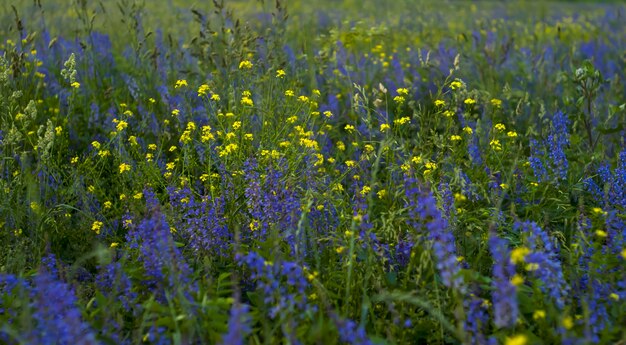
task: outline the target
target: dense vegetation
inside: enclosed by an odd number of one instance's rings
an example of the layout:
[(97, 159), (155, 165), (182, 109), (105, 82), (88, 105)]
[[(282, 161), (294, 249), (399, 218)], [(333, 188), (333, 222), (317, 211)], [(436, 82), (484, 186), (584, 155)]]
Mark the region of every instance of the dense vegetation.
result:
[(533, 2), (322, 1), (321, 5), (258, 1), (201, 2), (124, 0), (104, 2), (75, 1), (8, 3), (0, 6), (0, 333), (0, 343), (17, 344), (540, 344), (612, 344), (626, 341), (626, 6)]

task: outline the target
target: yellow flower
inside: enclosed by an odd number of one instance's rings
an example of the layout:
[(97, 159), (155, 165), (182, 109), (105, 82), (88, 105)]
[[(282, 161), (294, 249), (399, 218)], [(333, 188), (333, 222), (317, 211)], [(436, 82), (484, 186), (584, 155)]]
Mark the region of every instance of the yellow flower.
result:
[(426, 162), (425, 165), (426, 169), (433, 170), (435, 170), (437, 168), (437, 164), (435, 163), (430, 162)]
[(454, 196), (455, 201), (458, 202), (466, 201), (467, 199), (468, 198), (464, 195), (460, 193), (455, 193)]
[(30, 207), (33, 211), (37, 212), (38, 211), (40, 207), (39, 203), (33, 201), (33, 202), (30, 203)]
[(509, 131), (507, 134), (508, 137), (510, 138), (514, 138), (518, 136), (518, 134), (514, 131)]
[(120, 174), (125, 173), (123, 172), (129, 171), (131, 170), (131, 166), (129, 164), (123, 163), (119, 165), (119, 170)]
[(111, 201), (105, 201), (103, 207), (104, 205), (104, 209), (109, 209), (113, 206), (112, 205)]
[(626, 260), (626, 248), (625, 248), (621, 251), (620, 255), (622, 256), (622, 258)]
[(92, 225), (91, 230), (95, 232), (96, 234), (100, 234), (100, 232), (103, 226), (103, 223), (99, 221), (94, 221)]
[(198, 92), (198, 97), (205, 96), (207, 95), (209, 90), (209, 86), (206, 84), (202, 84), (198, 89), (197, 94)]
[(72, 84), (71, 82), (71, 87), (76, 88), (74, 89), (78, 89), (80, 87), (80, 83), (78, 82), (73, 82)]
[(402, 117), (402, 118), (394, 120), (394, 124), (402, 125), (408, 123), (410, 123), (410, 118), (408, 117)]
[(539, 269), (539, 264), (535, 263), (530, 263), (526, 265), (525, 268), (528, 271), (537, 271), (535, 270)]
[(522, 334), (518, 335), (516, 335), (512, 337), (507, 337), (504, 343), (506, 345), (526, 345), (528, 340), (526, 336)]
[(384, 189), (382, 189), (377, 192), (377, 195), (380, 200), (381, 199), (385, 197), (387, 193), (388, 192)]
[(340, 254), (344, 252), (345, 251), (345, 247), (341, 246), (338, 247), (334, 250), (338, 253), (336, 254)]
[(113, 242), (110, 244), (110, 248), (114, 248), (119, 246), (119, 243), (117, 242)]
[(241, 121), (235, 121), (233, 124), (233, 128), (234, 130), (238, 130), (241, 126)]
[(494, 128), (498, 131), (502, 131), (506, 130), (506, 128), (504, 124), (500, 123), (499, 123), (494, 126)]
[(284, 70), (280, 69), (276, 71), (276, 77), (279, 78), (284, 78), (286, 76), (286, 72)]
[(462, 137), (458, 135), (451, 135), (450, 138), (450, 140), (454, 141), (458, 141), (462, 140)]
[(499, 108), (501, 106), (502, 102), (501, 100), (494, 98), (490, 100), (490, 103), (495, 107)]
[(384, 132), (383, 133), (387, 131), (387, 130), (391, 128), (389, 124), (388, 124), (385, 123), (380, 125), (380, 132)]
[(546, 312), (543, 310), (536, 310), (533, 314), (533, 319), (535, 320), (544, 319), (546, 316)]
[(396, 96), (392, 99), (396, 102), (400, 104), (401, 104), (405, 102), (405, 98), (401, 96)]
[(562, 322), (563, 327), (569, 330), (574, 327), (574, 322), (571, 316), (566, 316), (562, 321)]
[(463, 128), (463, 131), (466, 133), (470, 135), (473, 134), (473, 131), (471, 127), (467, 126)]
[(520, 275), (516, 274), (512, 277), (511, 282), (511, 284), (515, 286), (518, 286), (524, 283), (524, 279)]
[(178, 116), (180, 114), (180, 110), (178, 109), (173, 109), (171, 113), (174, 116)]
[(463, 85), (463, 83), (458, 79), (450, 83), (450, 87), (453, 91), (454, 90), (461, 88)]
[(239, 65), (239, 69), (250, 69), (254, 66), (253, 65), (250, 61), (246, 60), (242, 60)]
[(184, 86), (188, 86), (188, 84), (186, 80), (182, 79), (183, 80), (177, 80), (175, 84), (175, 88), (177, 89), (180, 88)]
[(348, 160), (346, 161), (345, 162), (346, 166), (350, 168), (356, 166), (356, 162), (352, 160)]
[(127, 128), (128, 124), (126, 121), (120, 120), (122, 121), (118, 121), (116, 126), (116, 130), (119, 132)]
[(592, 212), (596, 215), (599, 215), (606, 216), (608, 213), (601, 208), (597, 207), (593, 207), (595, 208), (592, 208)]
[(352, 133), (355, 129), (355, 127), (353, 125), (347, 124), (344, 128), (347, 132)]
[(149, 144), (148, 147), (149, 150), (155, 150), (157, 149), (157, 145), (155, 144)]
[(445, 101), (441, 100), (437, 99), (439, 100), (435, 100), (434, 104), (436, 104), (434, 105), (438, 107), (442, 106), (445, 106), (446, 102), (445, 104)]
[(476, 100), (471, 98), (468, 98), (464, 100), (464, 103), (467, 105), (471, 105), (476, 104)]
[(324, 111), (324, 113), (323, 113), (325, 117), (330, 118), (333, 116), (332, 112), (327, 110), (328, 111)]
[(454, 116), (454, 111), (450, 110), (445, 110), (443, 113), (444, 116), (449, 118), (450, 117)]
[(527, 255), (530, 254), (530, 249), (526, 247), (519, 247), (512, 250), (510, 256), (511, 254), (511, 261), (515, 264), (519, 264), (524, 262)]
[(368, 194), (370, 191), (371, 193), (371, 187), (367, 186), (363, 186), (362, 190), (361, 190), (360, 194), (364, 196)]
[(97, 150), (99, 150), (101, 146), (101, 145), (98, 141), (94, 141), (91, 143), (92, 147), (93, 147)]
[(138, 200), (142, 198), (143, 196), (142, 192), (140, 192), (136, 193), (133, 197), (133, 198)]
[(598, 230), (595, 231), (595, 234), (599, 237), (604, 238), (608, 236), (606, 235), (608, 235), (606, 231), (598, 229)]
[(214, 93), (214, 94), (211, 95), (211, 100), (215, 101), (216, 102), (220, 101), (220, 97), (219, 95)]
[(55, 126), (55, 132), (57, 136), (60, 135), (61, 135), (63, 128), (61, 126), (57, 126), (56, 128)]
[(620, 298), (618, 294), (614, 293), (611, 293), (609, 296), (609, 298), (613, 299), (615, 301), (619, 301)]
[(409, 94), (409, 90), (406, 88), (398, 88), (396, 91), (399, 95), (404, 96), (408, 95)]
[(76, 164), (78, 162), (79, 158), (76, 156), (72, 158), (71, 159), (70, 163), (72, 164)]
[(502, 147), (500, 141), (496, 139), (494, 139), (490, 141), (490, 146), (491, 146), (493, 150), (498, 151), (502, 150)]
[(250, 97), (245, 96), (241, 99), (240, 103), (243, 105), (250, 106), (254, 106), (254, 102), (253, 101)]

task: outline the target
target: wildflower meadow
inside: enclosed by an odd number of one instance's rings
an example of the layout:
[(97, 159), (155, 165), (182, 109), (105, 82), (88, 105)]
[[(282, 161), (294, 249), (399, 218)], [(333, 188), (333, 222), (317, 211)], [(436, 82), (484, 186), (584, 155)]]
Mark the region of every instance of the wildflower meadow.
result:
[(326, 344), (626, 344), (626, 6), (621, 2), (539, 1), (320, 0), (316, 1), (258, 0), (80, 0), (54, 1), (0, 0), (0, 344)]

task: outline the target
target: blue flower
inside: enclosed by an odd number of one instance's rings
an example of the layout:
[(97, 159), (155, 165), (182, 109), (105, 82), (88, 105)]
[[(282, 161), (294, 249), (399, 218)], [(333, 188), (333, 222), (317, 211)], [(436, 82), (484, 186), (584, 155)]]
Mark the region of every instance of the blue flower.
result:
[(515, 266), (510, 259), (510, 253), (508, 247), (508, 241), (492, 234), (489, 240), (489, 246), (494, 262), (492, 283), (493, 291), (492, 296), (494, 311), (494, 323), (497, 327), (510, 328), (514, 326), (518, 317), (519, 311), (517, 301), (517, 288), (510, 282), (515, 274)]
[(235, 302), (231, 308), (228, 324), (228, 331), (222, 338), (221, 344), (228, 345), (243, 345), (245, 338), (252, 330), (250, 325), (251, 319), (249, 312), (250, 307), (248, 305)]
[(60, 280), (56, 265), (56, 259), (52, 254), (44, 259), (39, 273), (33, 278), (32, 301), (34, 328), (32, 332), (26, 336), (28, 342), (34, 344), (97, 344), (96, 338), (91, 328), (83, 319), (81, 311), (77, 305), (77, 299), (74, 293), (74, 289), (66, 283)]
[(437, 207), (437, 202), (431, 192), (423, 192), (417, 187), (416, 180), (408, 177), (405, 182), (405, 194), (408, 200), (408, 209), (410, 220), (407, 222), (421, 235), (425, 235), (432, 243), (433, 252), (437, 260), (436, 265), (442, 280), (444, 286), (457, 289), (464, 292), (464, 286), (463, 277), (459, 274), (461, 267), (457, 259), (455, 240), (454, 236), (448, 225), (448, 221), (443, 217), (442, 213)]

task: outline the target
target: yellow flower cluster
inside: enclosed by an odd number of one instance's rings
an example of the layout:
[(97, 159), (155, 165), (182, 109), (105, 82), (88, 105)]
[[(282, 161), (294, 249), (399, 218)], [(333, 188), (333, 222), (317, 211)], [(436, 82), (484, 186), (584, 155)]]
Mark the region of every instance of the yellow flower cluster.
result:
[(99, 235), (104, 224), (100, 221), (94, 221), (92, 225), (91, 230), (95, 232), (95, 233)]
[(450, 83), (450, 88), (453, 90), (459, 89), (463, 87), (464, 86), (463, 82), (459, 79), (456, 79)]
[(253, 63), (247, 60), (242, 60), (239, 65), (239, 69), (246, 70), (251, 69), (253, 67)]
[(175, 88), (177, 89), (179, 88), (188, 86), (188, 84), (186, 80), (182, 79), (183, 80), (177, 80), (175, 84)]
[(243, 91), (242, 95), (241, 104), (245, 106), (250, 106), (250, 107), (254, 106), (253, 100), (251, 98), (251, 92), (246, 90), (247, 91)]
[(404, 125), (402, 124), (410, 123), (410, 118), (408, 117), (401, 117), (403, 118), (396, 119), (394, 120), (394, 124), (399, 125)]
[(209, 91), (209, 86), (206, 84), (204, 84), (200, 86), (197, 91), (198, 97), (207, 96), (207, 95)]
[(182, 134), (179, 140), (181, 142), (184, 144), (191, 142), (191, 137), (193, 132), (195, 131), (196, 127), (195, 123), (190, 121), (191, 122), (188, 122), (185, 130)]
[(119, 173), (121, 174), (123, 173), (131, 170), (131, 166), (129, 164), (125, 163), (121, 163), (119, 166)]
[(498, 151), (502, 150), (502, 146), (499, 140), (495, 139), (494, 139), (490, 141), (490, 145), (493, 150)]

